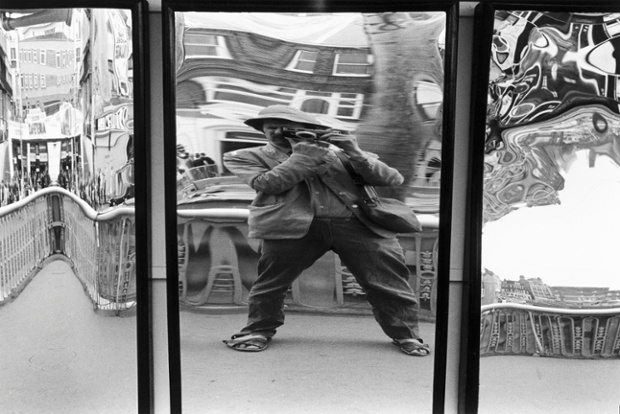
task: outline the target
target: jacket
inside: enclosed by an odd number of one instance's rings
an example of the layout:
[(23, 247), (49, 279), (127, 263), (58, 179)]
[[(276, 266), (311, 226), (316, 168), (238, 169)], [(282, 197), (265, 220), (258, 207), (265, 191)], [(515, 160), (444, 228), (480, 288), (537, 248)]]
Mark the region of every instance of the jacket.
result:
[[(270, 143), (265, 146), (251, 148), (225, 153), (223, 158), (225, 166), (258, 193), (249, 207), (250, 211), (248, 222), (250, 238), (267, 239), (295, 239), (303, 237), (308, 231), (315, 214), (310, 201), (310, 192), (306, 181), (317, 174), (321, 180), (351, 211), (364, 224), (377, 235), (387, 238), (394, 237), (394, 233), (371, 222), (357, 206), (358, 190), (351, 177), (334, 152), (322, 150), (314, 154), (310, 147), (301, 152), (294, 151), (291, 156)], [(373, 155), (366, 153), (367, 157), (364, 161), (350, 159), (354, 169), (361, 175), (369, 185), (380, 186), (398, 185), (403, 183), (403, 177), (397, 170), (388, 166)]]

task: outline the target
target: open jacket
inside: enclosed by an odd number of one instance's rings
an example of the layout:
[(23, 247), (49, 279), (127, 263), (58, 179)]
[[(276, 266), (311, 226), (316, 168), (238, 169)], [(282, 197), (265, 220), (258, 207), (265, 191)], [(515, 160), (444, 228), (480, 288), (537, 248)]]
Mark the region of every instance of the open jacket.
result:
[[(293, 152), (290, 156), (270, 143), (265, 146), (234, 151), (224, 154), (224, 165), (258, 193), (250, 206), (249, 225), (249, 237), (263, 239), (295, 239), (303, 237), (308, 231), (315, 214), (311, 205), (309, 188), (306, 180), (318, 175), (323, 183), (349, 208), (354, 215), (372, 231), (382, 237), (394, 237), (394, 233), (371, 222), (358, 207), (358, 190), (351, 177), (335, 153), (322, 151), (318, 154)], [(350, 160), (353, 167), (370, 185), (379, 186), (400, 185), (403, 181), (403, 177), (397, 170), (386, 165), (375, 156), (368, 154), (367, 159), (362, 161)]]

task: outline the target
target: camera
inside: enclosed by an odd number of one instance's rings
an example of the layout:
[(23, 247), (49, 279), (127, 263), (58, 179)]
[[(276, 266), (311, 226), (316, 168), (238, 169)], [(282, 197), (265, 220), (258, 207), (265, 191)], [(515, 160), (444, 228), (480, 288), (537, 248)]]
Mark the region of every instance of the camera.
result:
[(282, 128), (282, 133), (284, 137), (296, 140), (315, 141), (325, 141), (324, 136), (330, 133), (347, 134), (349, 133), (345, 131), (335, 130), (330, 128), (324, 129), (317, 129), (295, 128), (288, 128), (284, 127), (286, 128)]

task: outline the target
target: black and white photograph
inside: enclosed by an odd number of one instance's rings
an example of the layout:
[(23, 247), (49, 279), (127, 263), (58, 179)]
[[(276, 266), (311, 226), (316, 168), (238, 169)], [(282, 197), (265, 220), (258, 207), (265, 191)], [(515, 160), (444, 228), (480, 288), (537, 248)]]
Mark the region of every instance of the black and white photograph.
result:
[(620, 226), (620, 5), (617, 0), (479, 0), (208, 0), (0, 0), (0, 414), (228, 414), (480, 414), (619, 413), (620, 401), (620, 267), (616, 259)]

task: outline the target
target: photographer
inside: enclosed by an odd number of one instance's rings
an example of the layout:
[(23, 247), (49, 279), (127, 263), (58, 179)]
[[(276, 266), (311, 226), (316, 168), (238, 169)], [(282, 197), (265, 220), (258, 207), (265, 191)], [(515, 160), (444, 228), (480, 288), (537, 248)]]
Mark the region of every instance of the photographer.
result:
[(250, 291), (248, 325), (225, 342), (230, 348), (240, 351), (262, 351), (267, 347), (277, 328), (284, 323), (284, 300), (287, 290), (298, 276), (329, 250), (335, 251), (364, 290), (379, 325), (400, 349), (408, 355), (423, 356), (430, 354), (430, 349), (418, 336), (417, 299), (408, 282), (409, 274), (401, 247), (393, 232), (380, 227), (365, 217), (357, 205), (358, 193), (354, 182), (335, 152), (343, 150), (355, 170), (371, 185), (381, 186), (400, 185), (404, 180), (399, 172), (361, 150), (354, 135), (329, 132), (313, 140), (311, 134), (285, 134), (286, 129), (328, 129), (311, 116), (292, 107), (276, 105), (262, 109), (256, 118), (248, 119), (246, 124), (264, 133), (269, 142), (266, 146), (234, 151), (224, 155), (225, 166), (258, 192), (250, 208), (249, 225), (249, 237), (262, 239), (261, 254), (258, 265), (258, 277)]

